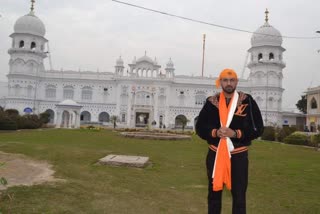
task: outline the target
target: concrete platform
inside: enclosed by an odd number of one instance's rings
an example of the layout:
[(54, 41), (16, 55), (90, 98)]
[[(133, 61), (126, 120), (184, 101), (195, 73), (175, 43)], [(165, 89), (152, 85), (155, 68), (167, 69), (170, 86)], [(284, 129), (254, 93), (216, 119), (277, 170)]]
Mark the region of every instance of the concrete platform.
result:
[(138, 156), (134, 156), (120, 155), (110, 154), (103, 158), (99, 159), (99, 163), (101, 164), (108, 165), (119, 166), (136, 167), (141, 168), (145, 167), (148, 163), (149, 159), (149, 157)]

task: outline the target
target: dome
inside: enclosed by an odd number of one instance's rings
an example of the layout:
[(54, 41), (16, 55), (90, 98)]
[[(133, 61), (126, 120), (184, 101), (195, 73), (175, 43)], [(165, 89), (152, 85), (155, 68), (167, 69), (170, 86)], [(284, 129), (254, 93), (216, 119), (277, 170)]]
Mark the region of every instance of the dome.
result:
[(68, 99), (66, 100), (65, 100), (59, 103), (58, 105), (71, 106), (79, 106), (79, 104), (72, 100)]
[(144, 61), (154, 64), (154, 61), (149, 57), (145, 55), (145, 56), (142, 57), (137, 60), (137, 62), (141, 62)]
[(116, 66), (123, 66), (124, 63), (121, 57), (121, 55), (118, 60), (116, 62)]
[(36, 16), (35, 16), (33, 12), (30, 12), (30, 13), (19, 18), (16, 22), (14, 26), (14, 32), (17, 33), (26, 33), (43, 37), (45, 35), (46, 31), (45, 26), (41, 20)]
[(170, 58), (166, 65), (168, 69), (169, 68), (173, 68), (174, 66), (173, 62), (172, 62), (171, 58)]
[(263, 45), (277, 46), (281, 46), (282, 42), (282, 38), (281, 34), (277, 29), (270, 25), (269, 24), (267, 21), (265, 24), (255, 31), (251, 39), (251, 43), (252, 47), (265, 46)]

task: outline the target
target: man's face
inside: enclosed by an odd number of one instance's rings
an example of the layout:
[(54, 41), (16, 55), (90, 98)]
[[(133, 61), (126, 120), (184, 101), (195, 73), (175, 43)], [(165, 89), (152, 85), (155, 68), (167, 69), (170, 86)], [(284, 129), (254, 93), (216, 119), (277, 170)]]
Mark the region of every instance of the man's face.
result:
[(221, 80), (220, 78), (220, 83), (222, 88), (224, 92), (228, 94), (232, 94), (235, 91), (238, 81), (236, 78), (222, 78)]

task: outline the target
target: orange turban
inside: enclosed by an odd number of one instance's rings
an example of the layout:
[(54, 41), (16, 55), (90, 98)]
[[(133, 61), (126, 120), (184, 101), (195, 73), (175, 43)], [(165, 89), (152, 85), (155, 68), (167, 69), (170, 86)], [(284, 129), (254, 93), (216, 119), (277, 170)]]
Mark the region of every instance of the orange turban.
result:
[(238, 79), (236, 72), (232, 69), (227, 68), (227, 69), (222, 70), (219, 76), (220, 77), (216, 79), (216, 88), (219, 88), (220, 86), (220, 80), (224, 78), (233, 78)]

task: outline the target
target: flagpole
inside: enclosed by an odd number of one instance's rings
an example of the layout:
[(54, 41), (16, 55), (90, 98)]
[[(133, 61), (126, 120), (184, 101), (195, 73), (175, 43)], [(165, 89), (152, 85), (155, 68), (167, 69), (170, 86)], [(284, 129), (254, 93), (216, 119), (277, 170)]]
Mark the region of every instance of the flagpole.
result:
[(206, 34), (203, 34), (203, 48), (202, 63), (202, 76), (203, 78), (204, 70), (204, 62), (205, 48), (205, 44)]

